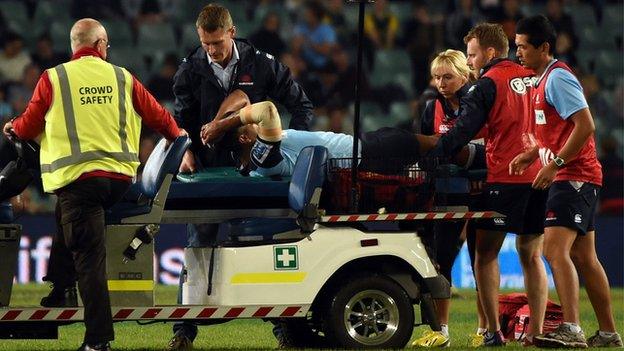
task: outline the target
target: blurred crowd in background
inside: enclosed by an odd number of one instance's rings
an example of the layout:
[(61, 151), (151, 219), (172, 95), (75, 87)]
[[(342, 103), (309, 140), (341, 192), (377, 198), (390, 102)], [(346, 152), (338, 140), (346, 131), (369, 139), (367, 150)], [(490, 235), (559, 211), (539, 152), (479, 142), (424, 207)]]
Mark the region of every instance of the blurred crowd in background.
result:
[[(384, 126), (398, 126), (418, 132), (421, 111), (436, 92), (430, 81), (429, 63), (437, 53), (449, 48), (465, 50), (463, 37), (473, 25), (485, 21), (501, 23), (510, 39), (510, 57), (515, 57), (514, 33), (516, 21), (525, 16), (541, 13), (549, 18), (559, 32), (555, 56), (572, 66), (581, 82), (596, 124), (596, 137), (605, 176), (602, 199), (613, 199), (621, 204), (623, 191), (624, 99), (623, 49), (624, 9), (622, 1), (506, 0), (378, 0), (368, 5), (364, 25), (364, 58), (362, 86), (361, 122), (364, 132)], [(77, 18), (90, 17), (100, 20), (107, 30), (110, 44), (109, 61), (127, 68), (138, 77), (161, 103), (173, 113), (173, 77), (181, 60), (199, 45), (195, 24), (197, 13), (207, 2), (192, 0), (0, 0), (0, 118), (7, 120), (24, 111), (42, 71), (70, 59), (69, 30)], [(215, 2), (227, 7), (232, 14), (239, 38), (246, 38), (259, 49), (273, 55), (290, 68), (293, 78), (300, 83), (316, 107), (313, 129), (351, 133), (355, 96), (358, 5), (344, 0), (229, 0)], [(27, 213), (52, 212), (54, 202), (34, 186), (21, 196)], [(146, 129), (142, 134), (140, 158), (144, 162), (158, 139)], [(0, 149), (3, 157), (11, 157), (10, 145), (2, 138)], [(613, 212), (621, 216), (621, 206)]]

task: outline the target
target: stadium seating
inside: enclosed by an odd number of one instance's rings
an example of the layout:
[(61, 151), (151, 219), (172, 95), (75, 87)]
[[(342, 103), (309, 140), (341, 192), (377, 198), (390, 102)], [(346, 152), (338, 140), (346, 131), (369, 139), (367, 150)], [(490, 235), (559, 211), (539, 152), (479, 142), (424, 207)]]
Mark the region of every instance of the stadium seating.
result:
[(572, 17), (576, 25), (582, 27), (595, 26), (597, 25), (596, 20), (594, 8), (590, 4), (582, 3), (578, 3), (569, 5), (569, 10), (568, 12)]
[(391, 126), (395, 126), (398, 124), (412, 119), (410, 108), (409, 104), (404, 102), (393, 102), (390, 107), (390, 111), (389, 120), (392, 122)]
[(398, 19), (400, 23), (402, 23), (410, 17), (412, 13), (412, 4), (409, 2), (388, 2), (391, 13), (395, 15)]
[(361, 131), (366, 132), (373, 131), (386, 126), (390, 126), (389, 122), (383, 114), (380, 107), (377, 103), (362, 101), (360, 107), (360, 115)]
[(607, 86), (612, 87), (617, 83), (617, 79), (623, 75), (624, 71), (622, 65), (621, 56), (615, 51), (600, 51), (597, 57), (596, 62), (595, 69), (594, 73), (600, 77), (604, 82)]
[(53, 46), (55, 50), (63, 51), (67, 51), (70, 43), (69, 35), (72, 23), (68, 21), (65, 22), (59, 21), (57, 22), (53, 22), (50, 27), (50, 35), (53, 41)]
[(152, 52), (160, 50), (177, 50), (177, 43), (172, 26), (168, 23), (146, 23), (139, 26), (137, 41), (139, 44), (139, 51), (144, 54), (149, 54)]
[(606, 33), (598, 27), (592, 26), (584, 26), (579, 32), (580, 41), (579, 45), (582, 50), (615, 50), (615, 38), (608, 32)]
[(521, 12), (528, 16), (530, 16), (540, 14), (544, 14), (545, 12), (545, 8), (544, 4), (534, 3), (526, 3), (521, 6)]
[(29, 18), (28, 17), (26, 8), (21, 1), (0, 1), (0, 9), (4, 15), (6, 20), (10, 22), (17, 22), (21, 24), (25, 24), (29, 22)]
[(121, 48), (115, 48), (109, 52), (110, 57), (109, 60), (110, 62), (123, 67), (129, 70), (133, 74), (144, 80), (147, 78), (147, 68), (145, 62), (144, 55), (129, 46), (124, 48), (120, 47)]
[(40, 0), (37, 4), (34, 14), (33, 20), (33, 24), (37, 25), (46, 26), (55, 21), (70, 22), (69, 11), (58, 11), (59, 6), (63, 6), (67, 9), (69, 9), (69, 1), (62, 1)]
[(404, 50), (395, 49), (397, 50), (377, 50), (375, 58), (375, 66), (371, 76), (371, 84), (377, 86), (381, 86), (391, 83), (400, 85), (410, 97), (412, 90), (412, 79), (410, 58)]
[(189, 23), (182, 26), (182, 31), (181, 46), (181, 50), (186, 54), (192, 49), (200, 45), (197, 30), (194, 24)]
[(132, 32), (128, 22), (121, 20), (102, 20), (102, 25), (106, 28), (110, 44), (113, 50), (117, 48), (128, 48), (134, 46), (134, 41)]
[(624, 6), (621, 2), (620, 4), (610, 4), (606, 5), (603, 11), (602, 28), (609, 30), (614, 31), (622, 35), (622, 30), (624, 27)]

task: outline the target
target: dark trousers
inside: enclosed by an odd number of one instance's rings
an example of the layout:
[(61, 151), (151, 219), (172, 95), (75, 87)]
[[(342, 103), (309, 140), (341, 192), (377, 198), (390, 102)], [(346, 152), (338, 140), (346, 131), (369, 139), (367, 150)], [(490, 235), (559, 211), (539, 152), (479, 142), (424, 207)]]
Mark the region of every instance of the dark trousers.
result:
[(114, 340), (114, 334), (106, 272), (105, 229), (105, 210), (119, 200), (127, 190), (130, 182), (101, 177), (94, 177), (74, 182), (57, 191), (58, 198), (56, 208), (57, 232), (53, 239), (47, 276), (45, 280), (52, 282), (56, 287), (73, 286), (77, 280), (81, 298), (84, 305), (84, 317), (86, 330), (84, 342), (94, 344)]
[[(191, 321), (185, 320), (173, 324), (173, 331), (175, 335), (181, 334), (187, 337), (190, 341), (194, 341), (196, 337), (198, 332), (198, 328), (196, 324)], [(184, 267), (180, 273), (179, 285), (178, 288), (177, 301), (178, 305), (182, 305), (183, 282), (185, 273), (185, 269)]]

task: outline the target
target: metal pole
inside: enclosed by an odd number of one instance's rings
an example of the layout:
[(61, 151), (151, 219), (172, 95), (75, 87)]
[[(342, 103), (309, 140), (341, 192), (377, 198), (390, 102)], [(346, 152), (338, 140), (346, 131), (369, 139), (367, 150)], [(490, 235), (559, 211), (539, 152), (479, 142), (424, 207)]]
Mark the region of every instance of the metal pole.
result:
[(355, 94), (354, 117), (352, 161), (351, 170), (351, 196), (350, 209), (352, 213), (357, 212), (359, 201), (357, 186), (357, 174), (360, 128), (360, 112), (361, 90), (362, 63), (363, 41), (365, 6), (369, 0), (350, 0), (353, 2), (359, 2), (358, 36), (357, 49), (356, 75)]

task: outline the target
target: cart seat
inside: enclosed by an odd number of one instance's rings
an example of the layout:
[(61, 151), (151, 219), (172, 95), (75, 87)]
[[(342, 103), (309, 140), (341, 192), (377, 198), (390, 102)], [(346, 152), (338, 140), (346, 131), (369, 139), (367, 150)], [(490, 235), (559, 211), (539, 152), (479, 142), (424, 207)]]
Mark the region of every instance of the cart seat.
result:
[(288, 199), (291, 209), (297, 213), (301, 214), (312, 207), (318, 207), (318, 198), (314, 198), (319, 195), (326, 178), (328, 153), (326, 148), (322, 146), (308, 146), (301, 151), (298, 157), (294, 167), (289, 189)]
[(152, 208), (152, 200), (155, 198), (168, 174), (172, 175), (176, 173), (182, 160), (183, 155), (191, 143), (189, 138), (185, 136), (177, 137), (168, 147), (166, 144), (166, 139), (161, 139), (156, 146), (147, 161), (144, 168), (140, 180), (132, 184), (130, 188), (122, 200), (109, 209), (106, 214), (106, 222), (110, 224), (115, 223), (120, 223), (122, 219), (135, 216), (149, 213)]

